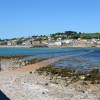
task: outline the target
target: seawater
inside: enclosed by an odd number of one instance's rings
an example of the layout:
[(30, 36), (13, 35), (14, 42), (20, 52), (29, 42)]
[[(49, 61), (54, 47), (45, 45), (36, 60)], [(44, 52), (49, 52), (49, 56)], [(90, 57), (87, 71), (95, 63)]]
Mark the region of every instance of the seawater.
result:
[(89, 70), (95, 68), (100, 68), (100, 48), (0, 48), (0, 56), (7, 56), (22, 55), (29, 55), (31, 56), (23, 60), (30, 59), (38, 57), (36, 58), (42, 58), (57, 57), (61, 56), (65, 55), (63, 56), (67, 55), (69, 58), (66, 59), (58, 62), (54, 64), (56, 65), (55, 66), (63, 68), (68, 68), (68, 67), (72, 68), (76, 68), (82, 70)]

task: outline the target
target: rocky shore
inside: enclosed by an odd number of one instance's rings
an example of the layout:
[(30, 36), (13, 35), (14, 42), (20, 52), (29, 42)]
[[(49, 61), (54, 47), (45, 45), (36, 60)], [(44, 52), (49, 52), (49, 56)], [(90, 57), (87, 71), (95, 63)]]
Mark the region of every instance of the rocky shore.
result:
[(77, 81), (72, 84), (70, 84), (66, 86), (62, 83), (64, 82), (60, 80), (60, 83), (55, 83), (55, 81), (51, 80), (48, 76), (40, 75), (36, 72), (32, 72), (24, 74), (23, 74), (16, 76), (18, 77), (8, 78), (10, 79), (6, 78), (1, 84), (1, 78), (0, 81), (0, 89), (12, 100), (100, 100), (100, 85), (98, 84), (91, 84), (88, 82), (84, 83), (84, 81), (82, 80)]
[[(51, 59), (38, 62), (34, 64), (18, 69), (10, 71), (4, 71), (0, 72), (0, 89), (4, 92), (6, 96), (12, 100), (100, 100), (100, 70), (98, 69), (94, 69), (87, 73), (83, 73), (79, 71), (70, 69), (60, 69), (50, 65), (51, 61), (53, 63), (58, 60), (57, 59), (56, 57), (55, 59)], [(58, 59), (59, 61), (60, 59), (60, 58)]]
[(92, 69), (91, 71), (87, 72), (83, 72), (76, 70), (78, 69), (74, 70), (76, 69), (62, 68), (58, 68), (52, 65), (48, 65), (50, 66), (40, 68), (36, 70), (40, 76), (41, 75), (48, 76), (50, 79), (51, 80), (57, 84), (61, 81), (64, 81), (62, 83), (66, 84), (64, 85), (66, 86), (70, 84), (72, 84), (76, 82), (81, 80), (85, 82), (83, 83), (87, 83), (87, 82), (91, 84), (99, 84), (100, 86), (100, 69)]

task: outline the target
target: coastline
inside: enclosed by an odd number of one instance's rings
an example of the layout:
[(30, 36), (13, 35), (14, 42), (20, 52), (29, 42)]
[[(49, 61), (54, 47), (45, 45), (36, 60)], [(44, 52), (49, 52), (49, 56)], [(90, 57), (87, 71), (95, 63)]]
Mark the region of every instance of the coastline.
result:
[(20, 45), (10, 46), (4, 45), (0, 45), (0, 48), (30, 48), (30, 46), (24, 46)]
[(28, 46), (18, 45), (12, 46), (4, 45), (0, 45), (0, 48), (100, 48), (100, 46), (94, 46), (96, 47), (92, 46), (54, 46), (42, 47), (36, 47)]

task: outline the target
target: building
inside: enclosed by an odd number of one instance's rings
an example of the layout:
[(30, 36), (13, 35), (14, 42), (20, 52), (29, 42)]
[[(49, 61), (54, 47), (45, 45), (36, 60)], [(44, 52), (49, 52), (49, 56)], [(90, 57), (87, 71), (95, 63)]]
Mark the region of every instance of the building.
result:
[(55, 46), (59, 47), (62, 46), (62, 42), (60, 41), (49, 41), (48, 43), (48, 47), (57, 47)]
[(17, 40), (9, 40), (11, 41), (7, 41), (7, 45), (10, 46), (16, 46), (17, 44)]

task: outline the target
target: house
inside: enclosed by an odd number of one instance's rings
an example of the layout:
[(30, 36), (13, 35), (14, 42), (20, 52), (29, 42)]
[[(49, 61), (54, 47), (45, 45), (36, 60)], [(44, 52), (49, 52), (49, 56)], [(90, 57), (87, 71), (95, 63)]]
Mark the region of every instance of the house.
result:
[(32, 40), (32, 47), (47, 47), (47, 41), (38, 41), (34, 40), (33, 42)]
[(7, 41), (7, 45), (9, 46), (13, 46), (17, 45), (17, 40), (9, 40), (11, 41)]
[(7, 41), (7, 45), (10, 46), (12, 45), (11, 41)]
[(71, 39), (67, 39), (69, 40), (62, 40), (63, 45), (64, 44), (68, 44), (72, 42), (74, 40)]
[(62, 42), (60, 41), (49, 41), (48, 43), (48, 47), (57, 47), (55, 46), (59, 47), (62, 46)]
[(30, 39), (28, 40), (23, 42), (22, 45), (32, 47), (46, 47), (48, 45), (42, 41), (34, 40), (35, 39)]
[(27, 40), (23, 42), (22, 45), (28, 46), (32, 45), (32, 42), (29, 40)]

